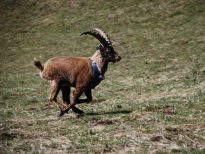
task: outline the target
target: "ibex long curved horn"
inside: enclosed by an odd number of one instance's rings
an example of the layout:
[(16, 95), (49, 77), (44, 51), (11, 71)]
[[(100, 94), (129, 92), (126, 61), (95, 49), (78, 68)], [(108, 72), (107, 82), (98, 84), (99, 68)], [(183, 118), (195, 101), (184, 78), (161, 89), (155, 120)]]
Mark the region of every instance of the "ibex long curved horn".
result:
[(98, 28), (95, 28), (95, 29), (91, 31), (87, 31), (81, 34), (81, 35), (88, 34), (93, 36), (100, 41), (101, 44), (105, 47), (112, 47), (112, 43), (109, 38), (107, 34), (105, 32)]

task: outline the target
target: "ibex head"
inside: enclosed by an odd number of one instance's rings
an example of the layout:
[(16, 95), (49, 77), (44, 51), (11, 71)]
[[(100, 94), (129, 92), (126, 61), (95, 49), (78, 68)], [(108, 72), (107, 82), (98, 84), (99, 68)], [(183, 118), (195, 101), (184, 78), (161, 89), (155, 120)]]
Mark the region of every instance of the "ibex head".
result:
[(120, 61), (121, 59), (121, 58), (115, 51), (112, 45), (112, 43), (109, 38), (107, 34), (98, 28), (95, 28), (95, 29), (91, 31), (87, 31), (81, 34), (81, 35), (88, 34), (93, 36), (100, 41), (101, 44), (98, 47), (100, 50), (102, 57), (108, 61), (108, 62), (112, 62), (115, 63), (116, 61)]

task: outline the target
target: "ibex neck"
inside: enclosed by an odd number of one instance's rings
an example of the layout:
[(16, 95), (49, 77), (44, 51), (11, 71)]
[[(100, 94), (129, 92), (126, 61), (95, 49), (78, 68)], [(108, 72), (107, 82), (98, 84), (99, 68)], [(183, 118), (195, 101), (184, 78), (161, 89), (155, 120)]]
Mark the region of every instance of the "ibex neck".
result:
[(98, 49), (90, 59), (95, 62), (96, 62), (98, 68), (102, 75), (104, 75), (104, 74), (106, 71), (108, 66), (108, 62), (104, 60), (99, 50)]

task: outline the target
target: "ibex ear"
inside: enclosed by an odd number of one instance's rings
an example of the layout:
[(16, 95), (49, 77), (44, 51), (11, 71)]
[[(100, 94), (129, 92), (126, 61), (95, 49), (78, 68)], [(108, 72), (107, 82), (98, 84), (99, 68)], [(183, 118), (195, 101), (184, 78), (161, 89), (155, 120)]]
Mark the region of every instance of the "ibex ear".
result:
[(96, 46), (96, 50), (98, 50), (102, 51), (104, 48), (102, 44), (100, 44)]

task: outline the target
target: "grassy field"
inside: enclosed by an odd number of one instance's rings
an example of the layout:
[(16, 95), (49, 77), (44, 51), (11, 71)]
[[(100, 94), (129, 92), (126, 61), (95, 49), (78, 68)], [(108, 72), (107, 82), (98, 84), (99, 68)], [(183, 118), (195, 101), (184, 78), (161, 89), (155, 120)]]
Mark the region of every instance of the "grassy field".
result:
[[(126, 0), (110, 1), (78, 0), (74, 1), (60, 0), (0, 0), (0, 153), (123, 153), (205, 153), (205, 4), (204, 0)], [(103, 82), (93, 90), (94, 103), (77, 105), (86, 112), (85, 116), (79, 117), (71, 111), (63, 117), (57, 117), (58, 108), (48, 104), (49, 84), (40, 78), (37, 70), (32, 64), (34, 57), (44, 62), (51, 57), (60, 55), (79, 56), (91, 56), (94, 52), (98, 42), (92, 37), (83, 37), (78, 34), (96, 27), (100, 27), (109, 34), (116, 50), (122, 58), (121, 62), (110, 65)]]

